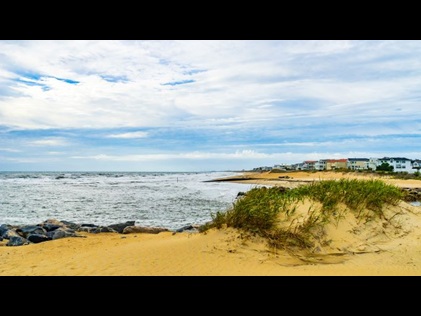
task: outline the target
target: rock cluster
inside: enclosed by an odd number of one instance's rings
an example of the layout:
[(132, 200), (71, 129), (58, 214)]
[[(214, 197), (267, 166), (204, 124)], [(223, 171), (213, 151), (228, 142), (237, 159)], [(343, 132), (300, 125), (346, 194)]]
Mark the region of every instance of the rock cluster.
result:
[(407, 193), (404, 199), (406, 200), (404, 201), (410, 202), (421, 201), (421, 188), (403, 188), (401, 189), (407, 192)]
[[(0, 224), (0, 241), (7, 240), (6, 246), (19, 246), (33, 243), (37, 243), (68, 237), (85, 237), (76, 233), (78, 232), (99, 233), (106, 233), (108, 232), (124, 234), (135, 233), (150, 233), (155, 234), (166, 231), (170, 231), (166, 228), (158, 227), (150, 227), (136, 226), (134, 221), (128, 221), (106, 226), (100, 226), (93, 224), (78, 224), (66, 221), (61, 221), (54, 219), (49, 219), (39, 224), (33, 225), (26, 225), (20, 226), (4, 224)], [(188, 225), (174, 231), (175, 232), (179, 232), (197, 230), (198, 226)]]

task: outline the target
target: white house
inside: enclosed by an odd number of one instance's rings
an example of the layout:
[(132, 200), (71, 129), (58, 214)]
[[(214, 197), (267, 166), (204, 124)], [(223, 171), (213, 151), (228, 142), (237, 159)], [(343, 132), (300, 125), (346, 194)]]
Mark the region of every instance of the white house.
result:
[(416, 169), (413, 169), (412, 163), (411, 159), (406, 158), (402, 157), (382, 157), (384, 158), (380, 158), (379, 157), (377, 166), (381, 165), (383, 163), (387, 163), (392, 166), (393, 166), (393, 172), (402, 172), (413, 173), (417, 171)]

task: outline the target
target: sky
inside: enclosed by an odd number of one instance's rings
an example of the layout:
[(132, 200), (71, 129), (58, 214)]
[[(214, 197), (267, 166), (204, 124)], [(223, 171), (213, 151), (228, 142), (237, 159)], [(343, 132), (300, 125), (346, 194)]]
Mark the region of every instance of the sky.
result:
[(205, 171), (248, 170), (262, 166), (297, 163), (309, 160), (346, 158), (397, 157), (421, 160), (421, 40), (143, 40), (17, 40), (0, 42), (0, 171)]

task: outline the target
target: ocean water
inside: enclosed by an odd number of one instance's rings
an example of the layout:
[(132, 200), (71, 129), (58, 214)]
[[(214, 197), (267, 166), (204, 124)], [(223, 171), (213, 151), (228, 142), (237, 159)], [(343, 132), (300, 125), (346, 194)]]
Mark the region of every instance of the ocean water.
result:
[(108, 225), (128, 221), (135, 221), (137, 225), (163, 227), (170, 229), (177, 229), (189, 224), (202, 224), (212, 219), (210, 215), (220, 211), (224, 211), (234, 203), (238, 192), (252, 189), (252, 185), (227, 182), (203, 182), (209, 180), (236, 174), (229, 172), (171, 173), (163, 172), (0, 172), (0, 224), (22, 225), (27, 224), (37, 224), (47, 219), (53, 218), (82, 224), (87, 223), (99, 225)]

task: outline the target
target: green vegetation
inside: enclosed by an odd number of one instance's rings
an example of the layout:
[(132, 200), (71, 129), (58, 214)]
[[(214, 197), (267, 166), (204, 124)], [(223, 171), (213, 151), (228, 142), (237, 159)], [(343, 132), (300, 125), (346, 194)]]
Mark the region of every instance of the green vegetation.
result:
[(381, 165), (377, 166), (376, 171), (388, 171), (393, 172), (394, 168), (393, 166), (392, 166), (387, 163), (382, 163)]
[(212, 221), (200, 228), (201, 232), (213, 227), (220, 228), (224, 226), (235, 228), (261, 236), (267, 239), (271, 247), (282, 248), (298, 247), (302, 249), (313, 247), (316, 240), (321, 241), (325, 225), (332, 223), (337, 225), (345, 216), (347, 212), (352, 212), (356, 219), (362, 223), (377, 219), (387, 220), (383, 212), (384, 205), (396, 205), (406, 194), (399, 188), (378, 179), (372, 180), (341, 179), (320, 181), (288, 190), (278, 187), (267, 188), (263, 187), (251, 189), (243, 196), (235, 201), (233, 207), (224, 212), (218, 212), (212, 215)]

